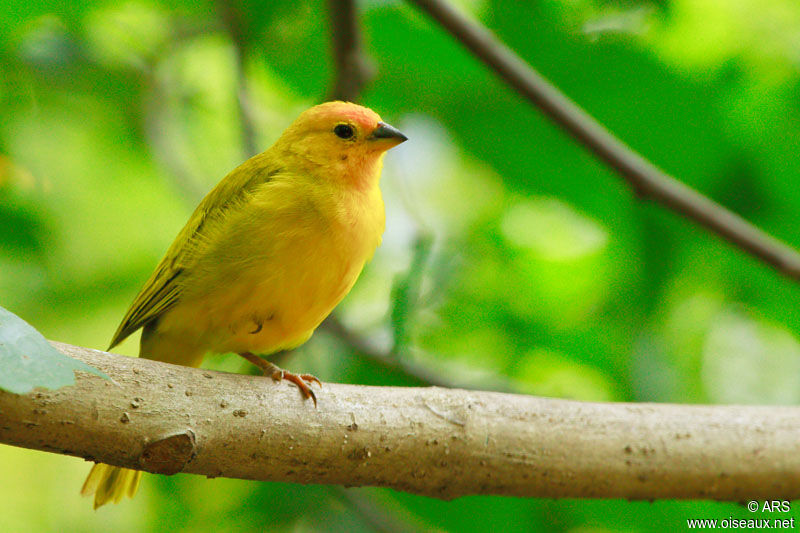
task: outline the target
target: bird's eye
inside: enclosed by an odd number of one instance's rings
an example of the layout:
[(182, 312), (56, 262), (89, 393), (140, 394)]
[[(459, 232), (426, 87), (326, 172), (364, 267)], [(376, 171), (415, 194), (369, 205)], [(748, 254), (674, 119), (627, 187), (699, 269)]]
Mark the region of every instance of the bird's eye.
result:
[(343, 139), (349, 139), (353, 137), (355, 133), (353, 127), (347, 124), (340, 124), (334, 127), (334, 134)]

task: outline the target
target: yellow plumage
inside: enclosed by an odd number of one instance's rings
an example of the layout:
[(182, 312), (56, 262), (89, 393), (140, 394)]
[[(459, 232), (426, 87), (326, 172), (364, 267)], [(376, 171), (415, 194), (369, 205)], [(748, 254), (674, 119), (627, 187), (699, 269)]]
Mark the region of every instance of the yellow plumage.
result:
[[(265, 355), (301, 345), (353, 286), (364, 265), (379, 244), (384, 227), (384, 207), (378, 183), (385, 151), (406, 139), (400, 132), (382, 122), (375, 112), (352, 103), (330, 102), (304, 111), (269, 150), (251, 158), (227, 175), (202, 201), (134, 301), (111, 341), (111, 348), (141, 327), (140, 357), (197, 367), (207, 352), (241, 354), (256, 362), (250, 354)], [(98, 463), (90, 472), (81, 494), (95, 494), (95, 507), (135, 494), (141, 473)], [(309, 396), (305, 382), (314, 377), (285, 374)]]
[(124, 496), (133, 497), (137, 491), (141, 477), (142, 471), (131, 470), (98, 463), (94, 465), (86, 479), (81, 491), (81, 495), (88, 495), (95, 494), (94, 509), (110, 502), (119, 503)]

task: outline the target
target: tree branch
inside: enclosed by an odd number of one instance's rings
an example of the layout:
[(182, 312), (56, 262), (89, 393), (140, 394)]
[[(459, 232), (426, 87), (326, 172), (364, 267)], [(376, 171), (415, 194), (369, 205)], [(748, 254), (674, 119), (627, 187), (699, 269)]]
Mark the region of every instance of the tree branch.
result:
[(401, 372), (413, 380), (419, 385), (430, 385), (442, 387), (452, 387), (456, 385), (433, 371), (409, 361), (405, 361), (396, 354), (382, 350), (372, 345), (369, 340), (347, 328), (333, 312), (320, 324), (320, 329), (328, 332), (359, 354), (373, 361), (380, 366), (389, 370)]
[(327, 99), (332, 100), (357, 101), (364, 86), (370, 82), (374, 75), (374, 70), (363, 51), (355, 0), (329, 0), (329, 6), (331, 18), (332, 52), (335, 64), (334, 84)]
[(650, 198), (699, 223), (793, 279), (800, 280), (800, 253), (656, 167), (606, 130), (603, 126), (570, 100), (481, 25), (471, 21), (444, 0), (410, 0), (435, 20), (520, 94), (540, 108), (543, 112), (618, 173), (639, 195)]
[(457, 382), (445, 376), (438, 372), (406, 358), (392, 350), (387, 351), (374, 346), (367, 338), (354, 332), (342, 323), (334, 311), (320, 326), (320, 329), (333, 335), (357, 353), (388, 370), (399, 372), (412, 379), (418, 385), (427, 385), (474, 390), (479, 387), (495, 391), (508, 392), (514, 389), (512, 384), (500, 378), (484, 378), (477, 384)]
[(167, 90), (155, 74), (150, 80), (152, 88), (144, 106), (143, 119), (143, 128), (145, 137), (152, 150), (154, 159), (165, 167), (173, 185), (180, 193), (181, 197), (197, 201), (203, 197), (205, 193), (200, 182), (184, 162), (170, 137), (172, 133), (164, 122), (166, 108), (162, 95)]
[(247, 41), (245, 37), (245, 24), (238, 7), (233, 5), (231, 0), (219, 0), (217, 4), (222, 21), (232, 41), (235, 60), (234, 64), (237, 78), (237, 104), (238, 108), (243, 147), (247, 159), (260, 152), (256, 142), (255, 126), (249, 109), (251, 105), (247, 85), (245, 62), (247, 47)]
[(160, 473), (180, 472), (247, 479), (385, 487), (446, 499), (469, 494), (495, 494), (535, 497), (701, 498), (739, 501), (745, 499), (797, 499), (800, 495), (800, 409), (789, 407), (682, 406), (663, 404), (597, 404), (497, 393), (431, 388), (367, 387), (326, 383), (319, 393), (319, 409), (301, 398), (295, 387), (265, 378), (222, 373), (127, 357), (56, 343), (58, 349), (105, 371), (115, 382), (80, 373), (75, 386), (23, 395), (0, 392), (0, 442)]

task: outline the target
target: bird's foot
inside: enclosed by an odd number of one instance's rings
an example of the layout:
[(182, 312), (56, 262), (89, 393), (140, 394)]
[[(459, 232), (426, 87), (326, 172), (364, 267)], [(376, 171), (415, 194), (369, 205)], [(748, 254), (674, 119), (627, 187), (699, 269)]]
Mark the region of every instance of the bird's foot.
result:
[(317, 402), (315, 394), (309, 385), (315, 382), (321, 387), (321, 383), (319, 379), (310, 374), (295, 374), (280, 368), (273, 364), (274, 370), (270, 373), (265, 371), (265, 375), (270, 375), (274, 381), (278, 381), (285, 380), (294, 383), (300, 390), (305, 399), (311, 398), (313, 401), (316, 408)]
[(250, 353), (243, 353), (239, 354), (253, 364), (261, 368), (265, 376), (269, 376), (276, 381), (280, 381), (285, 380), (295, 384), (300, 390), (305, 399), (311, 398), (316, 408), (317, 400), (315, 394), (309, 385), (315, 382), (321, 387), (322, 385), (318, 378), (310, 374), (295, 374), (279, 367), (273, 363), (255, 355)]

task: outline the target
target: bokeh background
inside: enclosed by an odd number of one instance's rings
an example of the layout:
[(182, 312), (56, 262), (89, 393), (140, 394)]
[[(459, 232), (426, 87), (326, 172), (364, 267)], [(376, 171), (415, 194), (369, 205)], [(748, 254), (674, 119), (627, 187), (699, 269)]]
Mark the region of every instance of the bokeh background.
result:
[[(420, 384), (419, 378), (375, 361), (368, 351), (457, 385), (594, 401), (777, 404), (800, 403), (800, 286), (665, 208), (639, 201), (620, 180), (485, 69), (427, 18), (401, 0), (365, 0), (358, 3), (365, 49), (376, 75), (360, 98), (411, 138), (388, 155), (382, 184), (388, 215), (384, 244), (336, 315), (346, 334), (327, 328), (282, 363), (329, 381), (366, 384)], [(282, 2), (132, 1), (69, 2), (12, 0), (0, 8), (0, 302), (52, 339), (103, 350), (133, 297), (204, 193), (247, 156), (249, 143), (262, 151), (304, 109), (326, 98), (334, 79), (327, 1)], [(651, 161), (789, 243), (800, 245), (800, 149), (800, 5), (794, 0), (538, 0), (534, 1), (462, 0), (454, 3), (484, 23), (596, 118)], [(753, 518), (739, 505), (702, 502), (563, 501), (478, 496), (446, 502), (385, 490), (275, 484), (188, 476), (146, 477), (136, 499), (95, 511), (77, 492), (90, 465), (78, 459), (0, 446), (0, 531), (337, 531), (408, 530), (620, 532), (683, 530), (686, 518)], [(236, 372), (251, 371), (237, 356), (208, 358), (206, 367)], [(135, 356), (136, 337), (119, 350)]]

